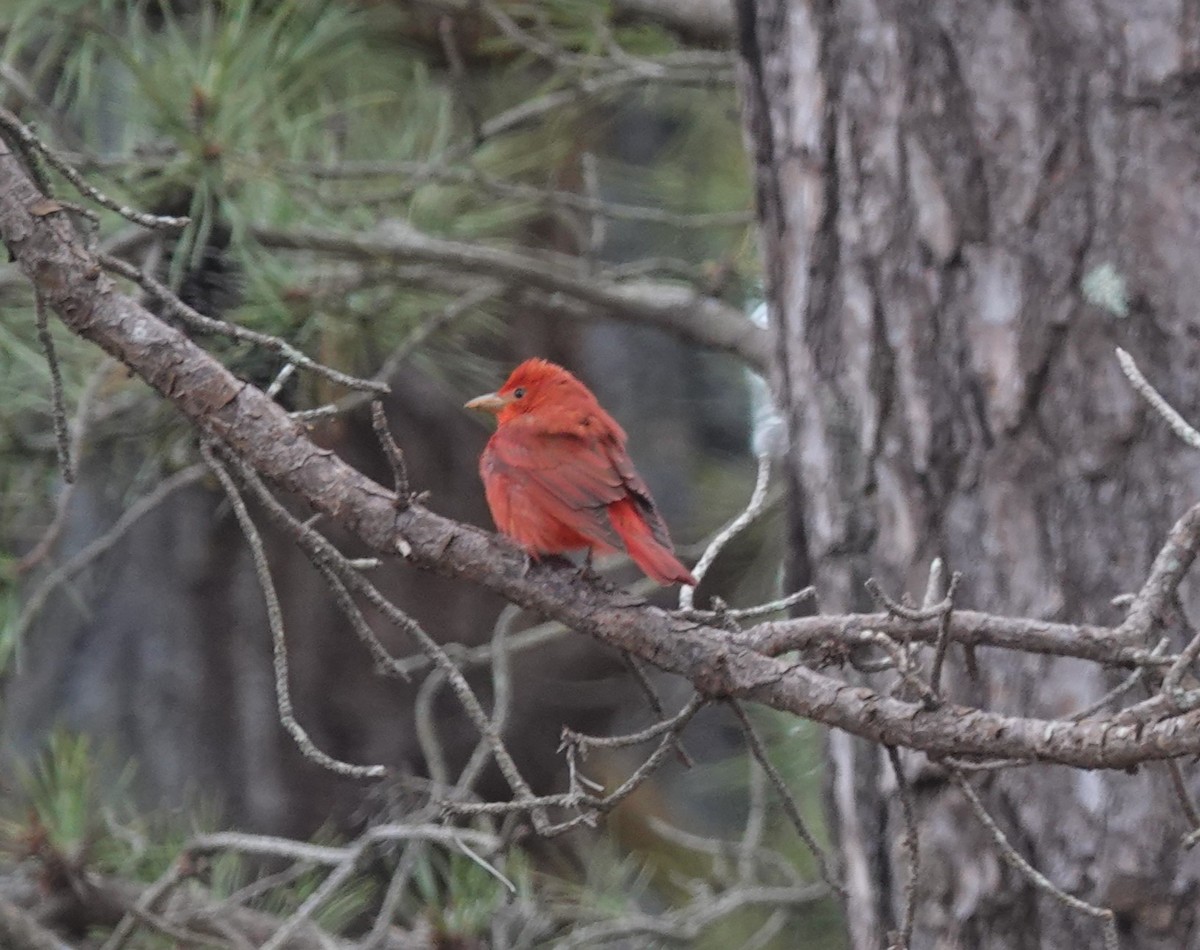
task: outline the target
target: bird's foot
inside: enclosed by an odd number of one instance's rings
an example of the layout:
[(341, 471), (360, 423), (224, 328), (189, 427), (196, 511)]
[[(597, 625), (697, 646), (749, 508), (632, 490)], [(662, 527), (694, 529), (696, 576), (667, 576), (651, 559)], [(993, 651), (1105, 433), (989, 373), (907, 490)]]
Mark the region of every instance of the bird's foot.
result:
[(612, 592), (616, 590), (615, 585), (595, 569), (593, 558), (593, 550), (588, 548), (583, 564), (577, 568), (574, 574), (575, 579), (586, 581), (595, 585), (607, 592)]
[(579, 580), (583, 580), (595, 582), (602, 580), (601, 576), (594, 570), (593, 561), (593, 548), (587, 548), (583, 563), (575, 570), (575, 578)]

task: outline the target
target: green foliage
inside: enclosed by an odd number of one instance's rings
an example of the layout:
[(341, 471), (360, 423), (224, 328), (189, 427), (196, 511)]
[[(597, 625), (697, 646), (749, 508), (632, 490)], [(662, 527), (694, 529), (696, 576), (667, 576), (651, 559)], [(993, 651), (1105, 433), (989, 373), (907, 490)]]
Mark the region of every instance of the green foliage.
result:
[(52, 734), (45, 748), (30, 766), (17, 768), (17, 794), (0, 800), (0, 848), (17, 857), (32, 855), (49, 867), (83, 868), (147, 881), (157, 877), (174, 857), (183, 839), (165, 820), (138, 815), (128, 795), (133, 775), (132, 764), (114, 773), (100, 764), (108, 757), (99, 754), (88, 737), (59, 730)]
[[(264, 254), (253, 239), (253, 226), (332, 223), (351, 230), (374, 227), (382, 212), (454, 238), (511, 237), (544, 210), (534, 201), (499, 200), (485, 189), (414, 175), (412, 164), (470, 157), (472, 169), (501, 178), (547, 184), (546, 172), (559, 166), (596, 131), (594, 103), (552, 110), (527, 127), (469, 149), (469, 122), (452, 107), (458, 91), (433, 74), (423, 52), (388, 41), (407, 16), (403, 10), (315, 0), (225, 0), (184, 5), (168, 2), (10, 0), (17, 7), (1, 53), (6, 64), (25, 67), (33, 86), (54, 88), (52, 105), (69, 119), (43, 131), (102, 159), (89, 172), (102, 186), (133, 205), (190, 215), (192, 223), (173, 248), (170, 273), (175, 284), (200, 263), (207, 240), (228, 231), (229, 252), (239, 264), (245, 304), (236, 315), (252, 326), (299, 340), (319, 335), (314, 308), (377, 338), (375, 348), (387, 350), (429, 308), (430, 296), (378, 283), (369, 291), (304, 309), (313, 263)], [(631, 55), (670, 53), (675, 42), (655, 27), (615, 25), (609, 5), (585, 0), (506, 4), (505, 12), (535, 39), (585, 58), (577, 68), (529, 70), (532, 54), (500, 32), (486, 33), (472, 54), (496, 57), (493, 80), (472, 85), (469, 95), (476, 111), (491, 115), (539, 94), (565, 87), (596, 70), (586, 64), (619, 46)], [(701, 183), (678, 161), (685, 174), (665, 177), (681, 207), (724, 200), (730, 189), (715, 187), (716, 178), (736, 181), (744, 204), (745, 174), (724, 158), (740, 151), (740, 134), (731, 116), (704, 104), (708, 94), (692, 94), (690, 102), (669, 91), (665, 106), (707, 143), (699, 150), (683, 142), (675, 157), (707, 155), (713, 142), (722, 143), (719, 173)], [(364, 371), (362, 347), (331, 348), (347, 368)], [(344, 174), (348, 163), (367, 161), (395, 172), (362, 177)], [(592, 114), (586, 125), (577, 123), (585, 108)]]
[(200, 267), (209, 240), (228, 241), (258, 312), (277, 319), (263, 328), (287, 334), (293, 327), (280, 293), (299, 273), (279, 261), (268, 270), (249, 233), (251, 226), (338, 219), (350, 227), (366, 223), (358, 204), (336, 210), (323, 200), (328, 190), (309, 178), (308, 164), (366, 159), (421, 160), (445, 145), (451, 129), (447, 95), (436, 90), (420, 57), (399, 55), (379, 44), (380, 24), (358, 6), (314, 0), (288, 0), (273, 4), (244, 0), (192, 4), (188, 15), (167, 0), (53, 4), (24, 0), (5, 41), (4, 60), (19, 65), (36, 52), (30, 82), (54, 86), (54, 105), (64, 111), (76, 133), (61, 132), (104, 159), (90, 174), (106, 189), (133, 205), (187, 215), (193, 220), (174, 246), (169, 277), (178, 286), (187, 271)]
[(584, 881), (577, 887), (563, 885), (559, 895), (560, 906), (565, 910), (571, 906), (586, 908), (598, 919), (623, 916), (636, 911), (653, 893), (655, 870), (644, 854), (630, 853), (621, 854), (607, 838), (589, 849)]
[[(552, 946), (552, 932), (564, 936), (579, 924), (637, 918), (696, 900), (710, 885), (707, 861), (673, 862), (674, 898), (660, 883), (662, 858), (640, 851), (623, 854), (609, 836), (587, 841), (580, 882), (539, 874), (529, 854), (515, 847), (489, 859), (490, 869), (461, 851), (421, 845), (408, 895), (399, 908), (401, 922), (427, 921), (441, 940), (488, 939), (494, 919), (508, 908), (519, 908), (513, 919), (528, 936), (530, 922)], [(158, 879), (182, 852), (190, 835), (214, 827), (212, 809), (197, 808), (189, 815), (138, 815), (131, 801), (132, 765), (115, 772), (101, 764), (109, 759), (86, 738), (59, 731), (30, 768), (21, 770), (7, 798), (0, 794), (0, 854), (40, 862), (45, 875), (92, 873), (148, 882)], [(358, 933), (375, 912), (387, 877), (377, 865), (365, 865), (315, 913), (313, 920), (329, 933)], [(803, 734), (773, 729), (760, 718), (759, 725), (771, 738), (774, 756), (793, 784), (809, 817), (819, 827), (816, 775), (817, 737), (811, 729)], [(804, 911), (767, 947), (801, 947), (828, 950), (844, 945), (833, 900)], [(214, 900), (228, 899), (275, 869), (230, 853), (212, 855), (200, 872), (205, 890)], [(284, 921), (323, 883), (329, 869), (313, 867), (244, 902)], [(757, 933), (770, 914), (765, 908), (749, 907), (715, 921), (695, 944), (701, 948), (737, 947)], [(765, 840), (778, 849), (794, 837), (780, 815), (772, 809)], [(346, 843), (340, 836), (322, 832), (314, 842), (336, 846)], [(134, 946), (158, 946), (150, 936), (140, 936)], [(744, 774), (745, 761), (726, 763)], [(796, 848), (795, 859), (802, 866), (807, 859)]]
[[(427, 916), (438, 932), (452, 938), (487, 936), (493, 916), (502, 905), (511, 900), (530, 900), (534, 894), (533, 871), (528, 855), (518, 849), (513, 849), (494, 859), (493, 871), (466, 854), (438, 849), (424, 849), (413, 876), (416, 902), (410, 906), (409, 913)], [(514, 886), (515, 892), (509, 889), (508, 882)]]

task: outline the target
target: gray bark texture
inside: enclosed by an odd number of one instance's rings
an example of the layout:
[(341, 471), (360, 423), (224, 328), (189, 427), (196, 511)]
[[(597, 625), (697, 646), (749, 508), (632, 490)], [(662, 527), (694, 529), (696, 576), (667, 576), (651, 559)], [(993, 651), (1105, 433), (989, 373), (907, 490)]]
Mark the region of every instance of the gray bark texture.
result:
[[(1192, 421), (1200, 418), (1197, 386), (1200, 213), (1197, 131), (1200, 4), (1187, 0), (1024, 3), (981, 0), (737, 0), (742, 82), (766, 261), (777, 392), (789, 418), (796, 569), (818, 586), (823, 610), (834, 613), (870, 605), (862, 581), (874, 575), (886, 592), (921, 595), (933, 557), (963, 573), (959, 606), (1044, 618), (1113, 623), (1122, 616), (1110, 599), (1140, 585), (1169, 526), (1200, 496), (1200, 464), (1133, 393), (1114, 359), (1114, 346), (1129, 349), (1170, 402)], [(980, 785), (988, 808), (1021, 854), (1067, 892), (1115, 910), (1123, 948), (1200, 947), (1196, 910), (1200, 862), (1178, 842), (1187, 827), (1163, 765), (1150, 764), (1127, 773), (1040, 766), (998, 773)], [(957, 790), (920, 754), (903, 759), (916, 788), (922, 857), (913, 948), (1066, 948), (1100, 946), (1100, 925), (1031, 888), (1002, 859)], [(899, 842), (903, 827), (894, 781), (879, 747), (834, 730), (829, 739), (829, 810), (847, 871), (847, 914), (853, 947), (880, 948), (901, 917), (905, 875)], [(967, 677), (954, 647), (951, 690), (993, 711), (1050, 718), (1087, 705), (1118, 680), (1076, 660), (979, 653), (980, 679)]]

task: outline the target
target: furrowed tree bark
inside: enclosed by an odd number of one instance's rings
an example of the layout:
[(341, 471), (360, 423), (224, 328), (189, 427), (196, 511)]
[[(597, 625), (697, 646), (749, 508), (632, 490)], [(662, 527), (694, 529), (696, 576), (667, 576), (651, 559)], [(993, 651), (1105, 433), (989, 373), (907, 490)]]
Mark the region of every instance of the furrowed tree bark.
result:
[[(796, 522), (791, 545), (829, 612), (866, 608), (863, 580), (874, 575), (888, 592), (920, 595), (933, 557), (964, 573), (958, 603), (984, 610), (1117, 624), (1122, 616), (1109, 600), (1141, 584), (1161, 536), (1200, 494), (1197, 459), (1144, 410), (1118, 369), (1113, 346), (1128, 348), (1174, 406), (1194, 421), (1200, 417), (1196, 386), (1200, 185), (1195, 175), (1196, 12), (1192, 4), (996, 4), (979, 0), (884, 3), (874, 0), (738, 0), (742, 90), (756, 177), (774, 345), (775, 387), (789, 424)], [(1195, 907), (1200, 865), (1177, 845), (1186, 826), (1164, 769), (1146, 768), (1131, 774), (1036, 769), (994, 776), (984, 800), (1023, 855), (1069, 893), (1116, 910), (1124, 948), (1200, 947)], [(1038, 893), (1003, 863), (956, 791), (910, 758), (918, 782), (922, 869), (913, 946), (1062, 948), (1099, 945), (1096, 923)], [(877, 948), (900, 919), (904, 877), (899, 802), (879, 748), (836, 732), (829, 739), (831, 817), (848, 871), (847, 917), (854, 947)], [(1117, 681), (1068, 659), (983, 656), (981, 682), (953, 675), (954, 695), (1020, 715), (1054, 715), (1085, 706)], [(1165, 627), (1175, 646), (1189, 634), (1177, 611)]]

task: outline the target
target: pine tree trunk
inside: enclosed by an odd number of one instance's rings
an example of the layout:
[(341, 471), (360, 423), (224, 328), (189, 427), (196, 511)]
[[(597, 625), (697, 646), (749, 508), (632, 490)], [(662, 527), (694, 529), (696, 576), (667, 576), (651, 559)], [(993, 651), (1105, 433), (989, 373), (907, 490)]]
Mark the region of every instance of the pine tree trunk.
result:
[[(1200, 421), (1196, 303), (1200, 296), (1200, 177), (1197, 173), (1199, 5), (1192, 0), (1149, 4), (942, 0), (737, 0), (742, 73), (775, 343), (775, 386), (790, 426), (796, 564), (817, 584), (825, 611), (871, 607), (862, 582), (873, 575), (888, 592), (922, 594), (933, 557), (964, 573), (958, 604), (1017, 615), (1112, 622), (1120, 616), (1111, 599), (1138, 586), (1170, 524), (1200, 496), (1200, 462), (1140, 403), (1119, 371), (1113, 347), (1129, 349), (1175, 407)], [(1022, 854), (1068, 893), (1115, 909), (1125, 949), (1200, 947), (1195, 906), (1200, 864), (1178, 844), (1187, 827), (1163, 765), (1127, 774), (1030, 767), (975, 780), (991, 812)], [(1059, 948), (1100, 946), (1099, 925), (1034, 890), (1004, 863), (956, 789), (920, 757), (905, 757), (917, 784), (922, 866), (914, 947)], [(830, 816), (847, 871), (847, 920), (854, 947), (881, 947), (901, 915), (905, 876), (894, 782), (880, 749), (835, 732), (828, 741)], [(1001, 711), (1060, 716), (1086, 705), (1119, 681), (1084, 663), (984, 653), (978, 682), (955, 669), (952, 686), (964, 699)]]

